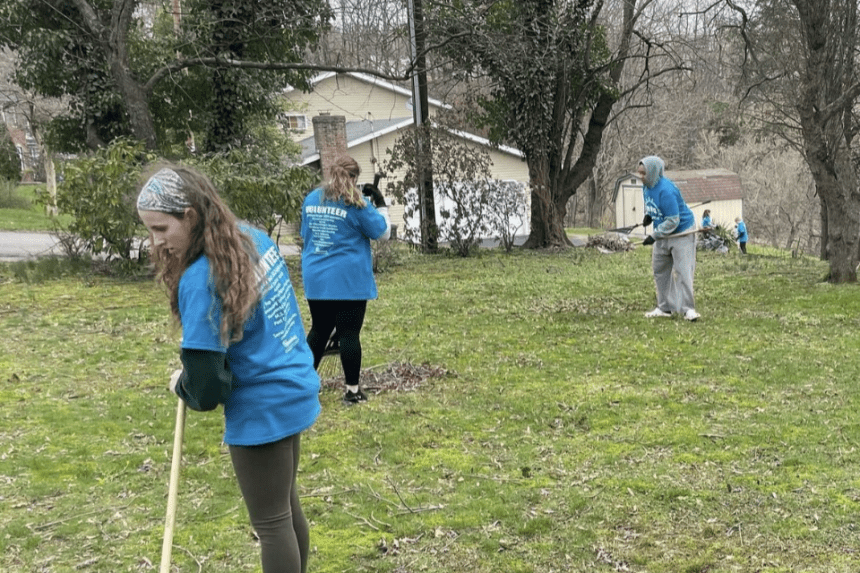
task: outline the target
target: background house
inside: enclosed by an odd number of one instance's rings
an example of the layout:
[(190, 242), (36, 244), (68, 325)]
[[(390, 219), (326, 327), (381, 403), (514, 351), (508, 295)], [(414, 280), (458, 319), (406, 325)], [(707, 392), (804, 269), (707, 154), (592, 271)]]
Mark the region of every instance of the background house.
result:
[(29, 125), (24, 116), (19, 110), (20, 103), (14, 95), (0, 93), (0, 119), (17, 149), (20, 162), (21, 162), (22, 182), (31, 182), (35, 180), (44, 178), (39, 147), (29, 129)]
[[(302, 148), (301, 164), (323, 170), (328, 154), (347, 153), (358, 162), (362, 170), (361, 183), (372, 181), (373, 175), (387, 158), (386, 150), (392, 148), (400, 132), (414, 125), (411, 90), (361, 73), (323, 73), (312, 80), (313, 91), (307, 93), (289, 88), (284, 95), (290, 109), (281, 116), (284, 127), (292, 132)], [(465, 132), (452, 132), (467, 144), (484, 147), (491, 157), (493, 179), (529, 184), (528, 169), (521, 152), (509, 147), (494, 148), (488, 140)], [(404, 228), (403, 205), (392, 205), (390, 211), (392, 223)], [(437, 100), (429, 99), (430, 118), (449, 106)], [(385, 182), (401, 177), (402, 173), (387, 173), (379, 187), (384, 191)], [(520, 232), (528, 233), (528, 219)], [(437, 211), (443, 202), (437, 200)]]
[[(714, 223), (732, 229), (736, 217), (743, 217), (743, 193), (740, 177), (732, 171), (721, 168), (710, 169), (677, 171), (666, 171), (665, 176), (676, 184), (685, 200), (695, 215), (697, 224), (701, 224), (702, 213), (709, 208)], [(642, 182), (636, 174), (630, 173), (617, 180), (614, 194), (616, 227), (628, 227), (642, 222), (644, 215), (644, 206), (642, 190)], [(636, 233), (643, 234), (644, 228), (636, 228)]]

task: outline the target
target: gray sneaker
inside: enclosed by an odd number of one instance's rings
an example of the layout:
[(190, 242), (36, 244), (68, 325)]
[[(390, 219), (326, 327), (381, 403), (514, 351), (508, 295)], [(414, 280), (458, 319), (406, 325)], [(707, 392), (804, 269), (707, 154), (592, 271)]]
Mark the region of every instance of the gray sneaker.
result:
[(644, 314), (646, 318), (667, 318), (673, 315), (669, 312), (665, 312), (658, 307), (653, 310)]
[(696, 320), (701, 317), (699, 313), (698, 313), (693, 309), (688, 309), (685, 314), (684, 316), (685, 320), (692, 322), (698, 321)]

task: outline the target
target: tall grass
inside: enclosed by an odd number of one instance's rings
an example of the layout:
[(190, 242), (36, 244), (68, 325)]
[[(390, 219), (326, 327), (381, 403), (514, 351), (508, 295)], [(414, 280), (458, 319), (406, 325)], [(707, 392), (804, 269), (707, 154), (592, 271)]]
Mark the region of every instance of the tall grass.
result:
[[(380, 299), (369, 304), (363, 337), (365, 366), (377, 374), (393, 363), (429, 364), (446, 375), (427, 378), (403, 391), (372, 392), (367, 405), (342, 407), (337, 390), (325, 389), (321, 419), (304, 436), (299, 484), (312, 535), (311, 571), (464, 572), (846, 572), (860, 570), (857, 535), (860, 495), (858, 311), (857, 287), (824, 284), (825, 263), (752, 248), (749, 256), (700, 253), (696, 275), (699, 322), (642, 317), (655, 303), (647, 248), (607, 256), (584, 248), (560, 253), (484, 253), (474, 260), (400, 253), (400, 263), (379, 276)], [(14, 280), (5, 270), (0, 315), (4, 335), (0, 363), (0, 571), (150, 571), (158, 561), (176, 400), (165, 391), (168, 374), (177, 366), (178, 333), (170, 326), (163, 294), (150, 283), (81, 275), (37, 283)], [(189, 413), (173, 570), (217, 572), (258, 571), (258, 551), (221, 437), (221, 415)], [(289, 261), (301, 297), (297, 260)]]

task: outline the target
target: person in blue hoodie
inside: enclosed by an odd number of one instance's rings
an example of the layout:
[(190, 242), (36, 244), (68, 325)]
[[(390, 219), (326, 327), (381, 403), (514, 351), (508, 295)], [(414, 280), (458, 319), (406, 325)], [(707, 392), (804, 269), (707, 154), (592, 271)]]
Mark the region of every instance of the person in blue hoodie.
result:
[(735, 221), (736, 223), (736, 233), (738, 242), (740, 249), (743, 254), (747, 254), (746, 246), (748, 239), (748, 235), (746, 225), (740, 217), (736, 217)]
[(313, 366), (313, 356), (305, 340), (303, 324), (287, 268), (274, 242), (263, 232), (240, 223), (219, 196), (210, 180), (195, 170), (181, 166), (160, 166), (140, 189), (136, 211), (149, 231), (158, 280), (166, 287), (172, 313), (183, 327), (180, 356), (183, 367), (172, 374), (169, 386), (192, 410), (207, 411), (224, 405), (225, 432), (224, 438), (252, 524), (260, 540), (263, 573), (305, 573), (309, 554), (309, 527), (301, 506), (296, 484), (301, 433), (312, 425), (320, 413), (319, 378)]
[(643, 241), (643, 245), (653, 245), (652, 266), (656, 289), (657, 307), (645, 314), (646, 318), (669, 317), (678, 312), (688, 321), (696, 321), (701, 315), (695, 310), (693, 284), (696, 259), (696, 232), (694, 215), (687, 205), (675, 184), (664, 176), (664, 161), (656, 156), (649, 156), (641, 159), (636, 172), (643, 182), (643, 194), (645, 209), (644, 227), (653, 224), (653, 232)]
[[(344, 155), (335, 159), (327, 169), (327, 183), (322, 187), (311, 191), (305, 199), (302, 208), (301, 235), (303, 241), (302, 260), (303, 283), (312, 323), (306, 339), (314, 356), (314, 366), (318, 367), (333, 331), (337, 335), (346, 388), (342, 399), (348, 406), (368, 400), (360, 387), (362, 352), (360, 337), (368, 300), (377, 299), (378, 293), (373, 272), (371, 240), (388, 240), (391, 226), (385, 200), (376, 185), (366, 184), (360, 190), (357, 184), (361, 169), (352, 157)], [(372, 200), (372, 205), (365, 199), (364, 194)]]

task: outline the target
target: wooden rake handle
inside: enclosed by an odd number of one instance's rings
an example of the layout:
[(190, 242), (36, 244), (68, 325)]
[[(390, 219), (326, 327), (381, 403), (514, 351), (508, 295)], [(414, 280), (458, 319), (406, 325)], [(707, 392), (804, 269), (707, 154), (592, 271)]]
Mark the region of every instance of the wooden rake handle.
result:
[(171, 565), (173, 538), (176, 514), (179, 480), (186, 415), (186, 403), (179, 397), (177, 407), (172, 456), (164, 534), (161, 561), (159, 573), (169, 573)]

